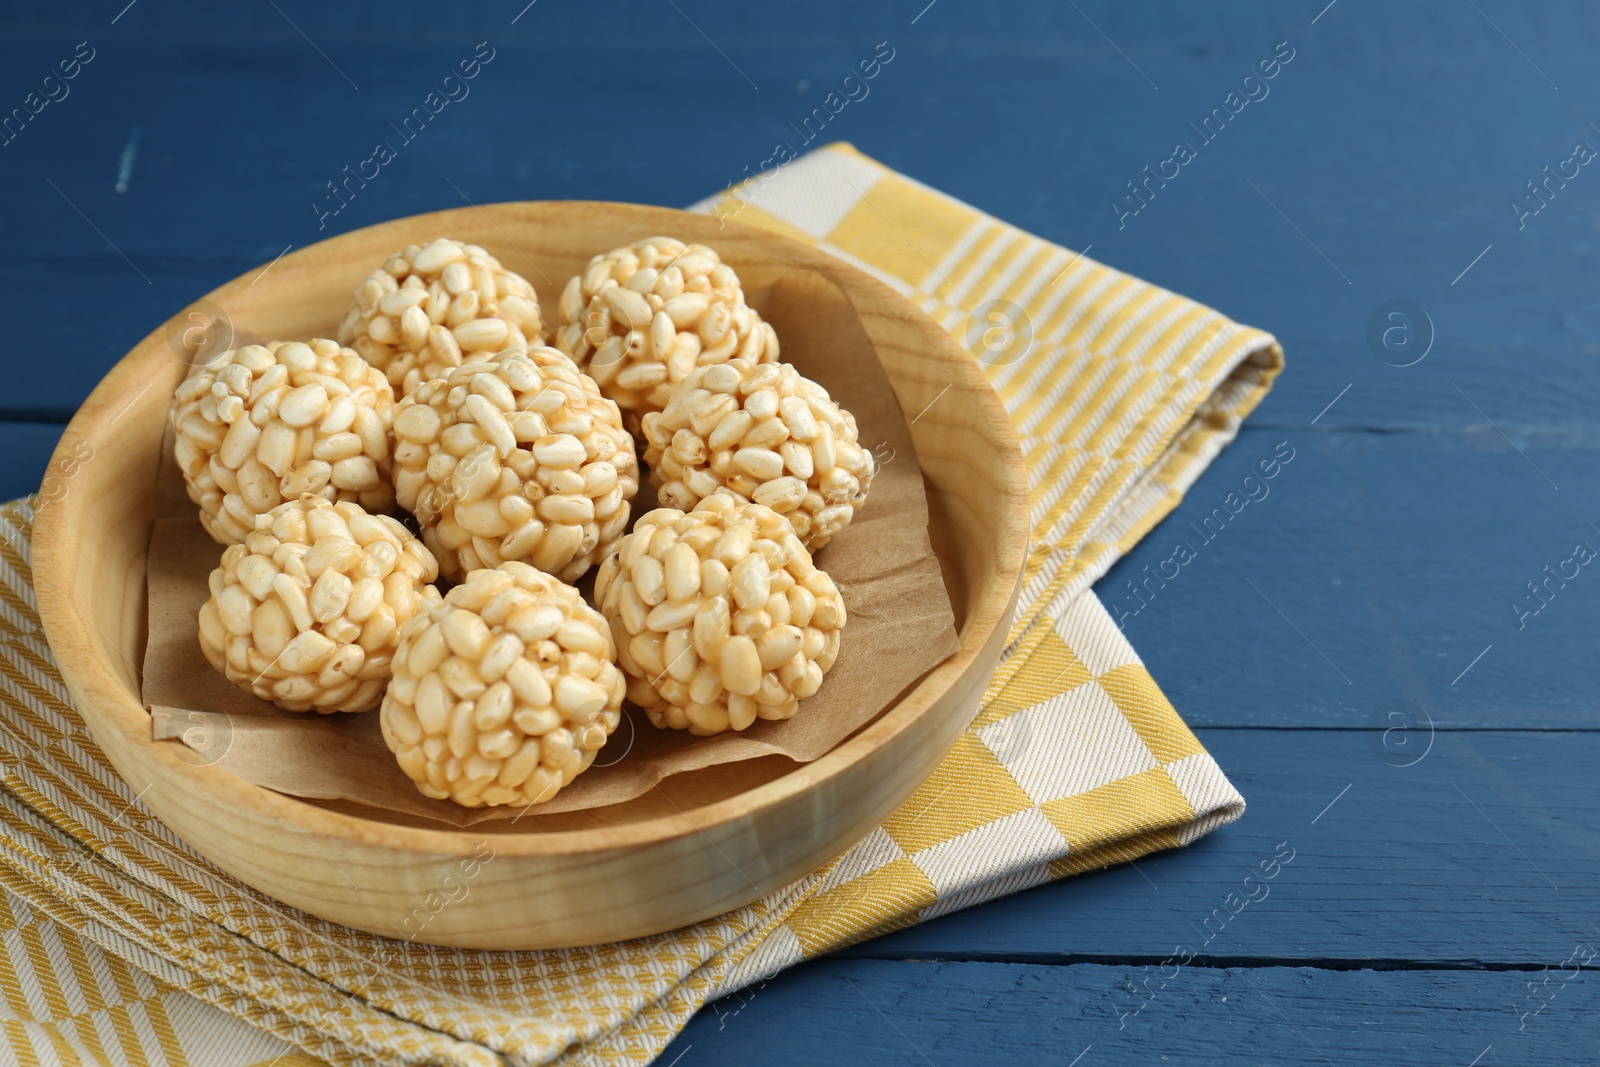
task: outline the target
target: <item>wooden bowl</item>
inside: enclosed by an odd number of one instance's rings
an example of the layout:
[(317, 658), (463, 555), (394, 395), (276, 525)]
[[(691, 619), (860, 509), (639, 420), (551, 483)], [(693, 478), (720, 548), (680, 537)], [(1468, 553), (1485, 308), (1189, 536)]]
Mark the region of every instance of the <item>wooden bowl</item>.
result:
[(444, 945), (505, 949), (569, 947), (654, 934), (729, 911), (815, 870), (877, 826), (930, 774), (966, 726), (998, 661), (1014, 611), (1026, 545), (1026, 485), (1019, 447), (1005, 410), (974, 360), (925, 314), (867, 274), (804, 244), (754, 228), (662, 208), (589, 202), (529, 202), (460, 209), (402, 219), (332, 238), (241, 276), (205, 298), (226, 311), (241, 334), (258, 338), (331, 336), (359, 281), (396, 249), (443, 234), (483, 245), (535, 284), (551, 322), (559, 288), (596, 253), (660, 232), (711, 245), (750, 283), (797, 270), (822, 274), (847, 294), (911, 423), (927, 489), (931, 532), (955, 611), (961, 648), (871, 723), (820, 759), (802, 766), (776, 757), (733, 765), (625, 804), (514, 824), (506, 820), (458, 831), (384, 821), (329, 803), (271, 794), (216, 766), (196, 765), (181, 745), (154, 741), (137, 674), (145, 639), (145, 567), (156, 473), (169, 399), (187, 367), (168, 341), (189, 326), (188, 309), (149, 335), (111, 370), (72, 419), (52, 461), (72, 474), (71, 491), (39, 510), (32, 549), (39, 613), (64, 679), (96, 741), (152, 811), (200, 854), (249, 885), (322, 918), (390, 936), (487, 839), (495, 858), (479, 865), (465, 897), (432, 915), (417, 940)]

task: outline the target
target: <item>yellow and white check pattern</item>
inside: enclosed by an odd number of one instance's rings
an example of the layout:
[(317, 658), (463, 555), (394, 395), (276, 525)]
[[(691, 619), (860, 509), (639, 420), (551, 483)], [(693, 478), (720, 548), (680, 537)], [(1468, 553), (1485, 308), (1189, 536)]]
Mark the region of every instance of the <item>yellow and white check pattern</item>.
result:
[(1282, 362), (1275, 340), (1187, 300), (1026, 234), (835, 144), (698, 207), (798, 237), (872, 272), (965, 339), (973, 309), (1000, 298), (1024, 310), (1035, 337), (1030, 349), (977, 350), (1017, 425), (1031, 475), (1033, 533), (1020, 612), (1005, 657), (967, 734), (907, 804), (843, 857), (791, 887), (715, 920), (642, 941), (546, 953), (467, 952), (401, 944), (323, 923), (240, 885), (199, 858), (150, 816), (83, 731), (37, 625), (29, 569), (30, 503), (0, 507), (0, 1060), (29, 1064), (297, 1065), (308, 1064), (638, 1064), (650, 1061), (701, 1005), (803, 959), (1042, 882), (1186, 843), (1243, 812), (1243, 801), (1166, 700), (1088, 585), (1169, 511), (1264, 394)]

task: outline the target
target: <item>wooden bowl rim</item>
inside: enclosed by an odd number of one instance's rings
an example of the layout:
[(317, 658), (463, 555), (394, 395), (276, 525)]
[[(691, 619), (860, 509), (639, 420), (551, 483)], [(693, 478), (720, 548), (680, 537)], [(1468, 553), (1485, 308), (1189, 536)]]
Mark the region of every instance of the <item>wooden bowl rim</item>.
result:
[[(996, 443), (999, 472), (994, 488), (1003, 513), (995, 515), (996, 580), (987, 598), (970, 604), (959, 648), (871, 723), (824, 755), (772, 781), (701, 806), (614, 826), (523, 832), (420, 827), (332, 810), (287, 794), (263, 798), (263, 788), (215, 765), (195, 765), (180, 759), (172, 748), (150, 738), (150, 713), (113, 678), (98, 718), (122, 731), (135, 747), (224, 801), (285, 818), (300, 831), (437, 855), (465, 855), (487, 837), (499, 854), (524, 857), (597, 853), (671, 841), (779, 805), (843, 772), (915, 722), (968, 667), (1004, 616), (1021, 577), (1028, 527), (1026, 478), (1019, 443), (1001, 400), (973, 357), (918, 307), (870, 274), (791, 237), (725, 218), (719, 227), (753, 243), (776, 246), (788, 266), (818, 272), (838, 284), (861, 315), (886, 305), (905, 318), (926, 341), (925, 357), (938, 360), (975, 397), (982, 436), (995, 438), (994, 426), (1005, 428)], [(83, 494), (69, 494), (65, 501), (37, 510), (32, 555), (37, 604), (41, 622), (64, 680), (75, 695), (100, 691), (104, 686), (88, 685), (101, 659), (76, 608), (57, 593), (68, 584), (58, 577), (73, 558), (56, 548), (71, 529), (84, 523)], [(637, 216), (640, 236), (671, 232), (686, 219), (701, 228), (707, 217), (671, 208), (609, 201), (549, 200), (501, 202), (413, 215), (338, 234), (283, 256), (279, 267), (314, 257), (328, 245), (397, 235), (383, 246), (405, 247), (414, 231), (450, 233), (457, 219), (488, 220), (494, 213), (597, 212)], [(150, 380), (136, 370), (162, 353), (165, 332), (182, 309), (147, 335), (105, 375), (70, 421), (53, 455), (54, 466), (96, 437), (105, 413), (126, 410)], [(202, 297), (226, 309), (229, 297), (254, 283), (266, 265), (262, 264)]]

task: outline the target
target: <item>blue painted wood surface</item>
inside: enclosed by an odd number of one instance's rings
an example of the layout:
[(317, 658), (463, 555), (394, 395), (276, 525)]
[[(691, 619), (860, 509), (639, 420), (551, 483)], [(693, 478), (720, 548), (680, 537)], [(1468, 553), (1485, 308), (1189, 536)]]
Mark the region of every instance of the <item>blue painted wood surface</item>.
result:
[[(1551, 581), (1580, 543), (1600, 551), (1600, 303), (1595, 298), (1600, 171), (1571, 161), (1578, 142), (1600, 150), (1600, 12), (1588, 4), (1424, 0), (1030, 5), (963, 0), (744, 4), (715, 0), (599, 6), (552, 0), (443, 8), (412, 2), (212, 4), (119, 1), (7, 12), (0, 41), (0, 115), (17, 106), (86, 40), (94, 56), (0, 152), (0, 288), (10, 299), (0, 401), (0, 496), (31, 490), (60, 426), (116, 357), (191, 299), (285, 249), (396, 215), (477, 202), (569, 196), (685, 205), (755, 170), (860, 59), (888, 40), (896, 59), (826, 130), (900, 170), (1027, 228), (1273, 331), (1289, 350), (1289, 372), (1183, 504), (1098, 587), (1168, 694), (1251, 802), (1245, 819), (1187, 850), (1047, 887), (865, 944), (701, 1013), (661, 1062), (1109, 1063), (1597, 1062), (1594, 984), (1581, 946), (1600, 947), (1600, 842), (1595, 795), (1600, 571)], [(482, 40), (496, 51), (464, 99), (452, 104), (321, 230), (314, 203)], [(1293, 464), (1145, 606), (1125, 586), (1163, 560), (1280, 440), (1296, 448)], [(1127, 184), (1158, 164), (1282, 41), (1294, 57), (1175, 177), (1118, 212)], [(1271, 892), (1204, 940), (1212, 911), (1282, 841), (1296, 850)], [(1369, 344), (1369, 318), (1396, 299), (1424, 308), (1408, 349)]]

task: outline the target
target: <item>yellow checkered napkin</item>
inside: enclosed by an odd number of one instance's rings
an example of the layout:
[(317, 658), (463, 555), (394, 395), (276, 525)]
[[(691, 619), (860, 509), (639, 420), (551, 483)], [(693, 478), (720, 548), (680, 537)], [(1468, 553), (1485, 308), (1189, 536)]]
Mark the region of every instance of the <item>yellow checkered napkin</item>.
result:
[(28, 561), (31, 506), (20, 501), (0, 510), (0, 1050), (21, 1063), (242, 1065), (316, 1063), (646, 1063), (702, 1004), (805, 958), (1038, 883), (1185, 843), (1240, 814), (1244, 802), (1173, 710), (1088, 585), (1170, 509), (1264, 394), (1282, 359), (1274, 339), (1191, 302), (1026, 234), (890, 171), (843, 145), (826, 148), (699, 207), (815, 243), (883, 279), (967, 342), (988, 369), (1020, 432), (1031, 476), (1033, 537), (1022, 604), (1007, 654), (968, 733), (906, 805), (843, 857), (791, 887), (713, 921), (636, 942), (557, 952), (506, 954), (403, 945), (317, 921), (238, 884), (194, 855), (148, 813), (83, 732), (36, 624)]

